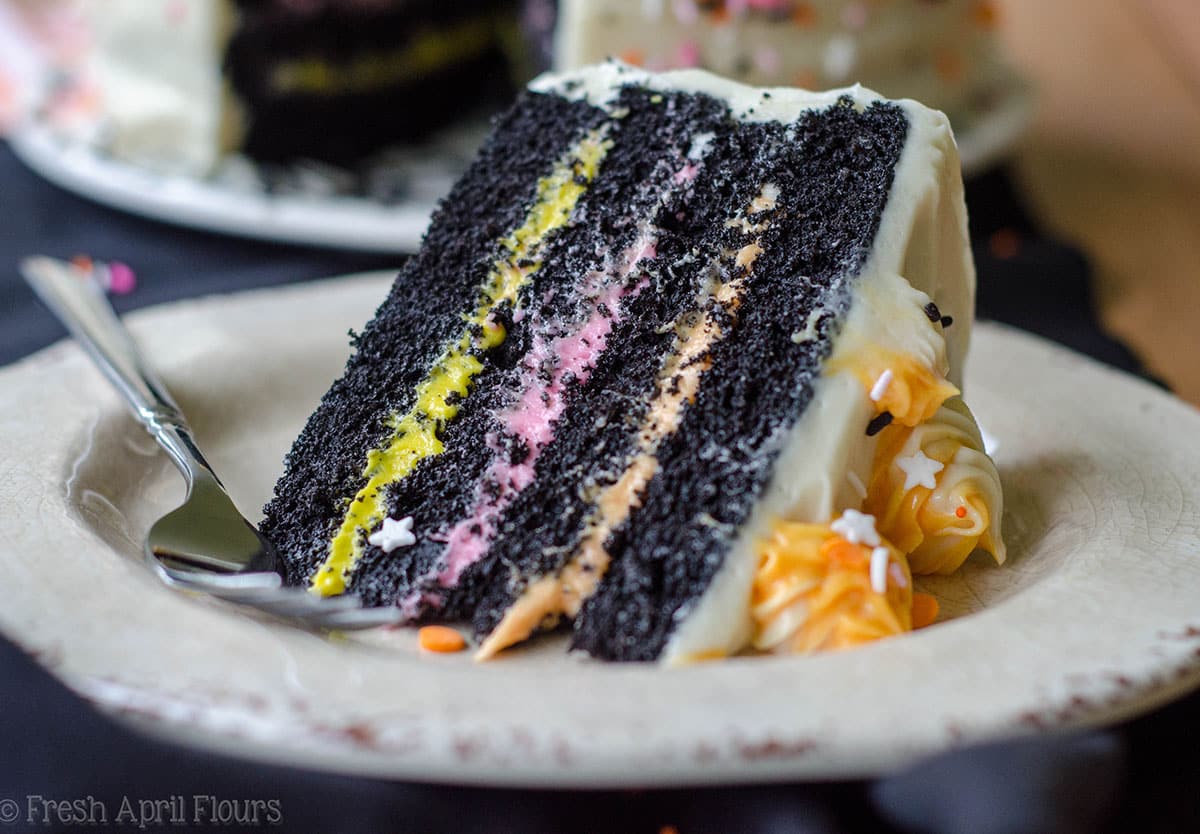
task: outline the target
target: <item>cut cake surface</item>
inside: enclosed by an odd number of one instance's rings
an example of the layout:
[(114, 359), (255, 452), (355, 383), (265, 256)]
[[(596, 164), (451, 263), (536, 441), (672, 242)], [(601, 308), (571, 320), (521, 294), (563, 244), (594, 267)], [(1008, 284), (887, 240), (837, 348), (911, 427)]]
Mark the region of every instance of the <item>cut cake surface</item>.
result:
[[(973, 284), (956, 156), (945, 118), (912, 102), (889, 102), (859, 87), (825, 94), (748, 88), (696, 71), (652, 75), (614, 63), (538, 80), (498, 122), (481, 154), (435, 215), (421, 251), (405, 266), (375, 317), (355, 340), (356, 352), (297, 439), (263, 526), (288, 555), (289, 581), (325, 593), (355, 592), (369, 605), (398, 605), (410, 621), (463, 620), (498, 648), (566, 619), (573, 623), (573, 646), (602, 659), (679, 661), (735, 653), (753, 638), (752, 588), (764, 541), (780, 520), (824, 523), (864, 503), (853, 482), (872, 482), (876, 427), (888, 402), (866, 370), (875, 355), (909, 357), (942, 381), (941, 396), (915, 426), (955, 392), (972, 314)], [(384, 517), (411, 525), (411, 536), (383, 535)]]

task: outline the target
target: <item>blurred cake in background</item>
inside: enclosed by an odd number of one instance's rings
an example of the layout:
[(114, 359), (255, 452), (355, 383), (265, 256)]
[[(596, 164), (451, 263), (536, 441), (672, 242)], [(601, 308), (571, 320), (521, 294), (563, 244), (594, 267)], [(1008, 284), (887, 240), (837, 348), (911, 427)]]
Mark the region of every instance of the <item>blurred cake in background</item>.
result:
[(261, 163), (311, 159), (347, 166), (391, 144), (418, 139), (491, 97), (500, 102), (514, 89), (510, 56), (516, 19), (508, 0), (282, 0), (84, 0), (78, 5), (91, 33), (85, 81), (94, 88), (96, 118), (89, 124), (90, 140), (114, 156), (165, 171), (204, 175), (226, 154), (240, 152)]
[[(653, 70), (701, 67), (736, 80), (760, 86), (796, 86), (817, 90), (859, 83), (892, 98), (912, 98), (946, 113), (957, 127), (970, 122), (978, 113), (989, 109), (1014, 85), (1014, 76), (1003, 59), (994, 33), (998, 13), (990, 0), (558, 0), (527, 0), (523, 16), (535, 45), (553, 43), (553, 66), (567, 70), (611, 56)], [(558, 26), (552, 40), (547, 27)]]

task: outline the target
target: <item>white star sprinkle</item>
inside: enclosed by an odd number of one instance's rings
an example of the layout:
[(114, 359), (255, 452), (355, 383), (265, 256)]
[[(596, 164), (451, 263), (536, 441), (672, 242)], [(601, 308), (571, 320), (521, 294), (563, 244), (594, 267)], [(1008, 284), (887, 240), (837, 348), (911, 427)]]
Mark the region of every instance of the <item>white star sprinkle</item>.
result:
[(879, 546), (874, 548), (871, 555), (870, 570), (870, 577), (872, 589), (877, 593), (882, 594), (886, 593), (887, 587), (887, 572), (890, 559), (890, 552), (887, 547)]
[(368, 537), (368, 542), (388, 553), (400, 547), (410, 546), (416, 544), (416, 538), (412, 531), (413, 519), (409, 516), (398, 520), (390, 518), (384, 518), (382, 528)]
[(879, 535), (875, 527), (875, 517), (852, 509), (846, 509), (840, 518), (831, 523), (831, 529), (851, 543), (867, 545), (873, 547), (879, 546), (881, 542)]
[(896, 459), (896, 464), (906, 475), (903, 490), (906, 492), (919, 485), (932, 489), (937, 487), (936, 474), (945, 467), (942, 463), (926, 456), (922, 450), (918, 450), (914, 455)]
[(892, 369), (885, 369), (876, 380), (870, 392), (870, 399), (874, 402), (879, 402), (884, 396), (894, 377)]

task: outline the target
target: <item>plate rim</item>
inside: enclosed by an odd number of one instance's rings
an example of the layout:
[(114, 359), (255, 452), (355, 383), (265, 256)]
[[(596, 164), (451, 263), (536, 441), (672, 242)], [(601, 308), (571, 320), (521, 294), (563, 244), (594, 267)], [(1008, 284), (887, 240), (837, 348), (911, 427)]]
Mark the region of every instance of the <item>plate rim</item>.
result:
[(16, 157), (35, 173), (60, 188), (121, 211), (177, 226), (242, 238), (377, 254), (410, 254), (418, 249), (437, 202), (402, 202), (385, 205), (362, 197), (274, 194), (259, 190), (236, 189), (216, 179), (159, 172), (105, 154), (90, 144), (59, 133), (36, 118), (28, 118), (6, 138)]

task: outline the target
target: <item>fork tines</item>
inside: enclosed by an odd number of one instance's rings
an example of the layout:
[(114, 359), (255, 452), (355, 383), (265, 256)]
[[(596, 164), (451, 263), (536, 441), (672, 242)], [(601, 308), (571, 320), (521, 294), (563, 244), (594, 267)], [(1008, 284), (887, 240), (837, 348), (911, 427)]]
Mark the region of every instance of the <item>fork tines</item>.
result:
[(364, 608), (357, 596), (318, 597), (301, 588), (281, 586), (281, 576), (272, 572), (257, 572), (225, 575), (176, 569), (160, 563), (161, 572), (170, 584), (180, 589), (205, 593), (233, 603), (252, 606), (275, 616), (297, 621), (318, 628), (348, 630), (369, 628), (402, 622), (401, 612), (395, 607)]

